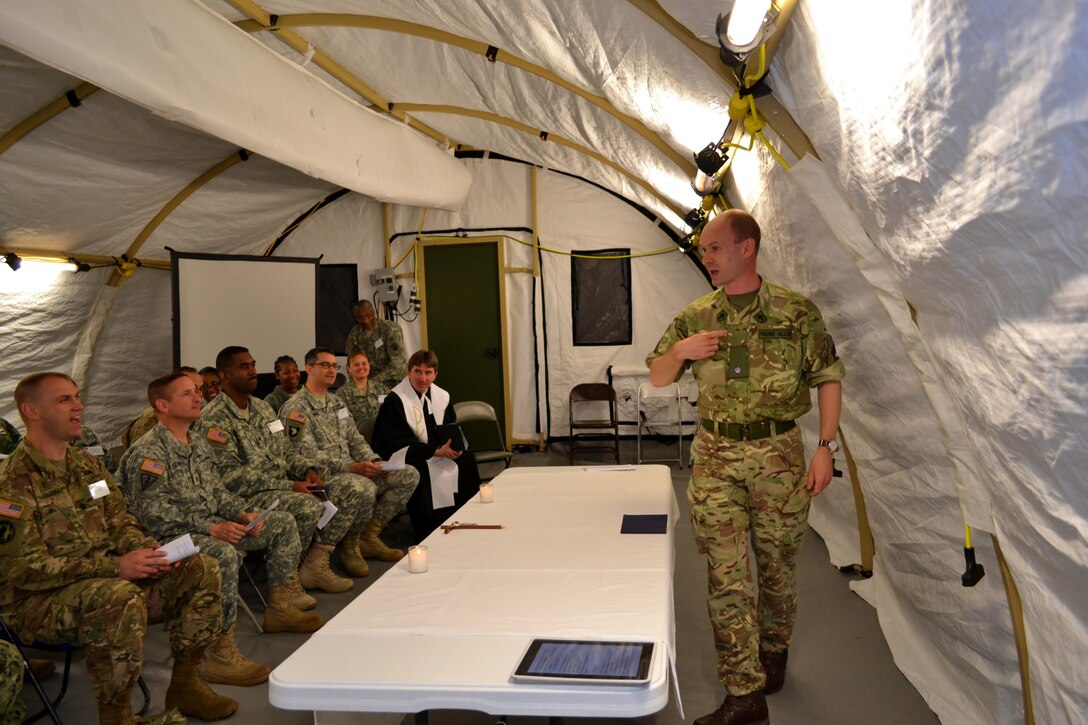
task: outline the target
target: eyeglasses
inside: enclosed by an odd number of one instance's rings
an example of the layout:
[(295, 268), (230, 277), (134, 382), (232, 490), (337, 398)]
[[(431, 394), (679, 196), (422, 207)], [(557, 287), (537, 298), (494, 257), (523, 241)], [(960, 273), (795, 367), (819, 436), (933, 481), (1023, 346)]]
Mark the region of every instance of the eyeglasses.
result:
[(340, 364), (333, 362), (332, 363), (323, 361), (313, 363), (314, 367), (315, 366), (321, 367), (327, 370), (334, 370), (338, 371), (340, 368)]

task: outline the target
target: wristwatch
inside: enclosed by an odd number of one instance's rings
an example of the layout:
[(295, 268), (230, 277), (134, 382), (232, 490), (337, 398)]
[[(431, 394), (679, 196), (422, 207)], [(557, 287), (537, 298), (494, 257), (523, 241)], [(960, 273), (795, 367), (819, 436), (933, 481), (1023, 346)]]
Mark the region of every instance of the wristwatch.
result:
[(830, 452), (833, 456), (839, 449), (839, 444), (833, 439), (821, 439), (817, 442), (819, 447), (826, 447)]

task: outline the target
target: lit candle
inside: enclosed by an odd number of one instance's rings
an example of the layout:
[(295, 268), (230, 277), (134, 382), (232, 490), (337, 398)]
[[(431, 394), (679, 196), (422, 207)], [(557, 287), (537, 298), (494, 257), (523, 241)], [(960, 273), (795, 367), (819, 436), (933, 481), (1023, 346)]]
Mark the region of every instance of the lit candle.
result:
[(483, 503), (490, 503), (494, 501), (494, 491), (492, 483), (484, 483), (479, 486), (480, 494), (480, 501)]
[(409, 565), (409, 571), (412, 573), (423, 573), (428, 571), (428, 547), (423, 545), (411, 546), (408, 551)]

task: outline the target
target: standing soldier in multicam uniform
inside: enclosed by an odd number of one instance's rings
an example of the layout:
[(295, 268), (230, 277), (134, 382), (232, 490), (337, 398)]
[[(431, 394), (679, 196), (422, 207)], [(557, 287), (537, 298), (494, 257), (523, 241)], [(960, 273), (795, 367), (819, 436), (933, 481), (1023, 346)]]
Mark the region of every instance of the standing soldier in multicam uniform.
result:
[[(251, 395), (257, 384), (256, 363), (246, 348), (232, 346), (224, 349), (217, 355), (217, 366), (223, 381), (223, 392), (204, 409), (194, 430), (209, 441), (222, 481), (227, 488), (253, 505), (263, 509), (279, 499), (279, 510), (293, 514), (303, 550), (308, 550), (306, 560), (298, 574), (303, 587), (333, 593), (347, 592), (353, 588), (353, 580), (335, 575), (328, 565), (329, 554), (352, 521), (346, 502), (344, 511), (338, 511), (314, 539), (317, 524), (325, 508), (310, 488), (323, 486), (316, 468), (300, 456), (298, 449), (288, 443), (286, 429), (269, 405)], [(316, 606), (316, 600), (302, 592), (302, 599), (292, 600), (299, 609), (306, 610)], [(213, 428), (222, 432), (223, 436), (208, 437)]]
[[(15, 389), (15, 403), (27, 427), (26, 439), (0, 467), (0, 609), (10, 613), (7, 623), (21, 640), (73, 644), (87, 648), (86, 664), (96, 693), (100, 723), (133, 723), (130, 698), (142, 665), (144, 637), (148, 622), (169, 620), (173, 670), (165, 705), (202, 720), (218, 720), (233, 714), (238, 703), (214, 693), (198, 676), (205, 649), (215, 639), (222, 625), (219, 564), (201, 553), (170, 565), (154, 540), (140, 530), (108, 472), (94, 458), (68, 445), (80, 435), (82, 410), (78, 388), (69, 376), (58, 373), (39, 373), (23, 379)], [(185, 722), (175, 710), (140, 722)]]
[(402, 332), (395, 322), (378, 319), (372, 303), (366, 300), (360, 300), (351, 306), (358, 323), (349, 333), (346, 343), (346, 353), (349, 357), (354, 353), (360, 351), (366, 353), (371, 366), (371, 379), (392, 389), (407, 373), (407, 367)]
[[(693, 302), (677, 316), (647, 360), (652, 385), (670, 385), (690, 365), (699, 386), (698, 413), (702, 421), (692, 446), (693, 472), (688, 489), (697, 547), (708, 556), (710, 614), (715, 634), (719, 675), (728, 693), (718, 710), (695, 721), (699, 725), (733, 725), (768, 722), (766, 695), (782, 688), (796, 610), (796, 567), (811, 497), (819, 494), (832, 478), (844, 369), (816, 306), (799, 294), (762, 280), (755, 269), (761, 236), (758, 224), (745, 212), (732, 209), (714, 218), (703, 230), (700, 243), (703, 264), (717, 290)], [(811, 408), (809, 387), (818, 388), (820, 442), (806, 473), (804, 447), (795, 420)], [(748, 558), (749, 538), (754, 551), (759, 579), (759, 601), (753, 591)]]
[(334, 353), (326, 348), (314, 348), (308, 352), (305, 359), (308, 378), (304, 387), (283, 406), (280, 416), (292, 444), (298, 447), (304, 459), (315, 463), (329, 488), (330, 499), (339, 507), (333, 491), (338, 482), (348, 478), (351, 485), (361, 486), (361, 500), (348, 512), (353, 518), (338, 548), (346, 571), (352, 576), (365, 576), (369, 571), (365, 557), (393, 563), (403, 557), (403, 552), (386, 546), (380, 538), (380, 533), (405, 505), (419, 482), (419, 474), (411, 467), (393, 472), (383, 471), (381, 458), (358, 432), (347, 408), (329, 389), (335, 380), (338, 368)]
[(360, 433), (369, 440), (381, 403), (391, 390), (387, 385), (369, 378), (371, 366), (366, 353), (359, 351), (351, 354), (348, 361), (349, 380), (337, 390), (336, 394), (347, 406)]
[(122, 489), (136, 518), (148, 531), (166, 541), (188, 533), (201, 551), (218, 559), (222, 573), (223, 631), (206, 653), (205, 680), (240, 686), (256, 685), (268, 679), (269, 667), (244, 658), (237, 648), (234, 637), (237, 613), (238, 575), (245, 551), (266, 550), (270, 593), (263, 624), (265, 632), (313, 632), (325, 623), (319, 616), (304, 614), (290, 603), (297, 586), (296, 570), (301, 551), (293, 518), (285, 512), (273, 511), (247, 533), (245, 525), (257, 519), (258, 513), (247, 511), (247, 502), (227, 491), (220, 481), (206, 439), (223, 435), (213, 428), (203, 437), (190, 433), (190, 425), (201, 415), (200, 396), (192, 380), (182, 373), (172, 373), (155, 380), (148, 386), (148, 397), (160, 422), (127, 451), (121, 462)]

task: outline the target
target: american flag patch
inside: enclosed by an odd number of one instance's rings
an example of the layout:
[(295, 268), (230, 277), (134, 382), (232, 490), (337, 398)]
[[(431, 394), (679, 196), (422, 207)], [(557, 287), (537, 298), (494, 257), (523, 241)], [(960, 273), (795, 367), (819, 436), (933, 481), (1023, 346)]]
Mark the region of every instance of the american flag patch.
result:
[(225, 443), (227, 439), (227, 433), (217, 428), (212, 428), (208, 430), (207, 439), (217, 443)]
[(140, 468), (141, 471), (149, 472), (159, 476), (163, 475), (165, 469), (164, 465), (158, 462), (145, 458)]
[(291, 411), (288, 416), (288, 420), (293, 421), (300, 423), (304, 423), (306, 419), (305, 415), (299, 411)]
[(0, 515), (20, 519), (25, 506), (1, 499), (0, 500)]

